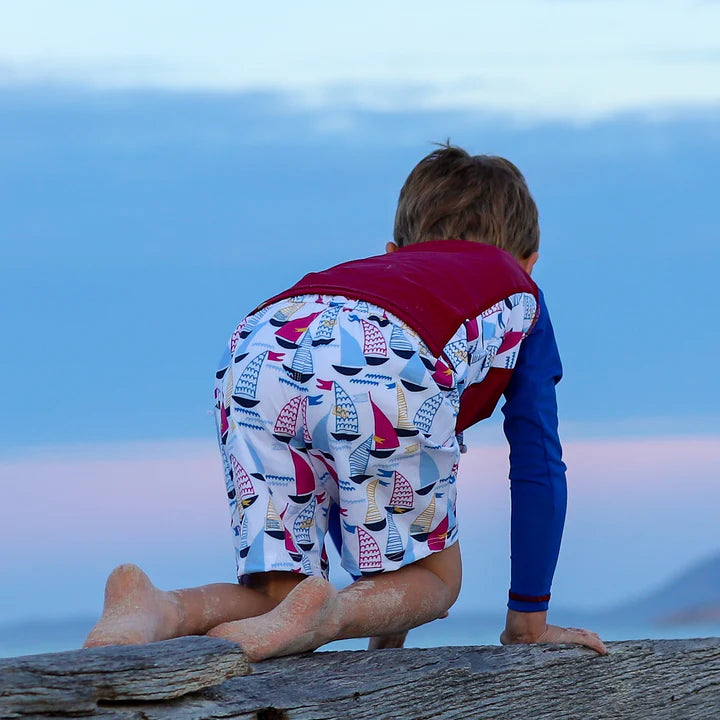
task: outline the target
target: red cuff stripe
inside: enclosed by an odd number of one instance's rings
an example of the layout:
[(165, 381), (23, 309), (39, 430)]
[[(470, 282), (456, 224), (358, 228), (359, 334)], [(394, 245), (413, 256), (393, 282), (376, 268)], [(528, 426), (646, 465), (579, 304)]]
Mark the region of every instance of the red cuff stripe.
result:
[(542, 602), (546, 602), (550, 600), (551, 595), (549, 594), (541, 596), (533, 596), (518, 594), (511, 591), (509, 593), (509, 599), (520, 602), (535, 602), (539, 603)]

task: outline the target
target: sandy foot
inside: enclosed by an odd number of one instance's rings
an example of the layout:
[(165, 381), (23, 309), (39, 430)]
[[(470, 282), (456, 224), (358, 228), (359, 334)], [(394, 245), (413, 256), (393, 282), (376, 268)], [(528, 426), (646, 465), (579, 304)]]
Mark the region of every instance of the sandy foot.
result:
[(106, 583), (104, 609), (101, 617), (86, 639), (83, 647), (138, 644), (167, 639), (177, 636), (181, 619), (180, 608), (172, 593), (160, 591), (151, 582), (145, 573), (136, 565), (126, 564), (118, 567), (111, 573)]
[(276, 608), (263, 615), (219, 625), (206, 634), (210, 636), (227, 639), (240, 644), (249, 660), (255, 662), (269, 658), (310, 651), (334, 639), (336, 635), (336, 623), (334, 619), (338, 593), (330, 583), (318, 577), (309, 577), (298, 584)]

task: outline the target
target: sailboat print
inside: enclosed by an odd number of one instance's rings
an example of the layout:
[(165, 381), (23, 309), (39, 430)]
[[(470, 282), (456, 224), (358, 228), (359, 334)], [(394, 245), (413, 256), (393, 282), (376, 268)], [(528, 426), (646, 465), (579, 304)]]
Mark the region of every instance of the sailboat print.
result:
[(416, 413), (413, 420), (413, 424), (422, 431), (425, 435), (429, 437), (434, 419), (443, 401), (442, 392), (438, 393), (425, 400)]
[(234, 353), (235, 349), (242, 338), (242, 332), (244, 328), (248, 321), (248, 318), (246, 317), (237, 325), (231, 336), (229, 343), (229, 350), (230, 354)]
[(369, 393), (368, 396), (373, 412), (375, 429), (370, 450), (370, 454), (379, 458), (386, 458), (393, 454), (395, 450), (399, 447), (399, 442), (397, 434), (394, 427), (387, 417), (373, 401)]
[(215, 407), (218, 412), (220, 421), (219, 427), (220, 445), (226, 445), (229, 431), (229, 419), (230, 413), (229, 408), (227, 405), (225, 394), (219, 390), (215, 388), (215, 396), (216, 402)]
[(305, 402), (300, 406), (300, 422), (302, 429), (303, 440), (306, 451), (307, 450), (311, 449), (313, 445), (313, 438), (308, 427), (307, 416), (307, 409), (308, 405), (319, 404), (320, 396), (309, 396)]
[[(236, 492), (233, 475), (225, 447), (220, 446), (220, 451), (223, 467), (227, 497), (230, 501), (234, 501), (236, 496)], [(236, 504), (237, 503), (231, 502), (230, 505), (233, 512)]]
[(307, 396), (297, 395), (285, 404), (280, 411), (274, 426), (273, 435), (276, 439), (287, 443), (297, 435), (299, 424), (298, 419), (301, 413), (301, 409), (307, 402)]
[(385, 556), (389, 561), (397, 562), (402, 560), (405, 553), (405, 550), (402, 543), (402, 539), (398, 531), (391, 513), (387, 517), (388, 528), (387, 539), (385, 551)]
[[(235, 487), (239, 493), (242, 507), (246, 508), (253, 504), (258, 497), (250, 477), (232, 453), (230, 457), (232, 468)], [(258, 476), (262, 479), (262, 474)]]
[(238, 378), (232, 395), (232, 399), (243, 407), (250, 408), (258, 404), (257, 393), (258, 380), (262, 365), (266, 358), (270, 361), (277, 361), (282, 360), (284, 353), (278, 353), (266, 350), (259, 354), (249, 362)]
[(298, 514), (293, 527), (295, 540), (297, 544), (302, 550), (307, 551), (313, 548), (314, 544), (310, 534), (310, 529), (316, 523), (314, 518), (317, 505), (317, 500), (313, 497), (312, 501)]
[(448, 395), (448, 399), (453, 409), (453, 411), (456, 415), (459, 413), (460, 405), (460, 394), (462, 386), (461, 384), (460, 387), (456, 386), (456, 387), (452, 389)]
[(265, 517), (265, 526), (264, 530), (267, 535), (276, 539), (283, 539), (285, 535), (285, 530), (283, 525), (282, 518), (275, 508), (271, 495), (268, 499), (268, 504)]
[(454, 386), (454, 381), (452, 369), (441, 359), (437, 359), (432, 376), (438, 386), (442, 390), (452, 390)]
[(383, 311), (383, 315), (379, 317), (376, 313), (368, 316), (368, 320), (372, 321), (381, 327), (386, 327), (390, 322), (385, 311)]
[(457, 369), (462, 363), (467, 361), (468, 356), (466, 343), (458, 340), (448, 344), (445, 348), (445, 353), (447, 358), (452, 364), (454, 369), (457, 371)]
[(368, 365), (375, 366), (385, 363), (388, 359), (387, 352), (387, 345), (384, 336), (377, 326), (363, 319), (361, 322), (363, 333), (363, 355)]
[(396, 389), (398, 412), (398, 421), (395, 427), (395, 431), (398, 437), (411, 437), (417, 435), (419, 431), (409, 420), (407, 402), (402, 387), (396, 384)]
[(473, 318), (468, 320), (464, 323), (466, 331), (466, 335), (467, 343), (469, 344), (479, 338), (479, 330), (477, 318)]
[(314, 376), (314, 369), (311, 349), (313, 344), (312, 337), (309, 331), (303, 335), (302, 340), (294, 355), (290, 366), (284, 364), (283, 367), (291, 379), (303, 384)]
[(424, 382), (427, 374), (427, 370), (419, 355), (415, 354), (409, 360), (400, 373), (401, 384), (410, 392), (417, 392), (426, 390), (427, 386)]
[(248, 535), (248, 520), (247, 516), (243, 516), (241, 523), (238, 552), (241, 558), (245, 558), (249, 552), (250, 546)]
[(422, 542), (426, 541), (429, 535), (436, 508), (435, 494), (426, 508), (415, 518), (410, 527), (410, 536), (414, 539)]
[(519, 331), (509, 331), (504, 334), (502, 342), (499, 348), (498, 353), (505, 352), (519, 344), (522, 339), (523, 333)]
[(229, 367), (232, 356), (230, 350), (226, 347), (223, 353), (223, 356), (220, 361), (218, 369), (216, 372), (215, 377), (219, 380), (223, 378)]
[(454, 503), (448, 509), (448, 523), (446, 544), (454, 539), (457, 533), (457, 525), (456, 508)]
[(359, 344), (355, 337), (341, 326), (340, 329), (340, 364), (333, 364), (332, 367), (342, 375), (351, 376), (355, 375), (361, 371), (366, 364), (365, 357)]
[(364, 523), (367, 528), (372, 531), (378, 531), (384, 528), (386, 524), (386, 519), (381, 513), (377, 505), (375, 497), (376, 490), (380, 480), (377, 478), (367, 484), (366, 489), (368, 507)]
[(358, 545), (358, 568), (363, 576), (372, 575), (382, 571), (382, 557), (379, 545), (371, 535), (361, 527), (357, 525)]
[(493, 362), (498, 350), (497, 346), (493, 344), (486, 345), (486, 354), (482, 364), (482, 368), (484, 369), (491, 366)]
[[(240, 339), (244, 339), (248, 337), (259, 323), (259, 321), (264, 313), (258, 312), (246, 318), (246, 319), (241, 328), (239, 328), (238, 335)], [(234, 346), (232, 350), (234, 353)]]
[(404, 359), (409, 359), (413, 355), (415, 351), (411, 343), (403, 331), (399, 326), (395, 325), (392, 330), (389, 345), (390, 348), (395, 354)]
[(288, 321), (291, 316), (305, 304), (304, 302), (292, 302), (278, 310), (269, 320), (270, 324), (277, 327), (281, 327)]
[(300, 560), (302, 556), (302, 551), (297, 546), (291, 533), (284, 524), (284, 516), (287, 511), (287, 506), (280, 515), (281, 521), (282, 522), (284, 542), (285, 548), (292, 560), (296, 561), (296, 562)]
[(372, 476), (366, 473), (370, 455), (370, 450), (372, 443), (372, 436), (370, 436), (351, 452), (349, 457), (350, 475), (350, 480), (358, 484), (362, 483), (367, 479)]
[(350, 397), (344, 389), (336, 382), (334, 382), (335, 398), (335, 405), (333, 406), (332, 413), (335, 418), (335, 432), (331, 432), (332, 437), (338, 440), (344, 440), (351, 441), (360, 437), (359, 430), (358, 414), (355, 405)]
[(437, 483), (439, 478), (439, 472), (437, 466), (428, 453), (423, 453), (420, 458), (419, 470), (420, 482), (421, 487), (415, 490), (415, 493), (421, 496), (426, 495), (433, 490)]
[(293, 538), (290, 532), (285, 527), (285, 547), (292, 560), (299, 561), (302, 557), (302, 553), (295, 543)]
[(307, 332), (310, 325), (321, 313), (316, 312), (302, 317), (289, 320), (275, 332), (275, 337), (278, 344), (287, 349), (294, 349), (299, 346), (301, 337)]
[[(338, 476), (336, 471), (332, 465), (328, 460), (333, 458), (332, 456), (326, 457), (326, 454), (320, 451), (308, 453), (310, 455), (321, 462), (325, 468), (326, 472), (330, 475), (331, 479), (335, 482), (336, 485), (339, 484)], [(324, 477), (324, 473), (320, 478)]]
[(223, 380), (223, 385), (221, 391), (222, 412), (221, 413), (221, 434), (223, 443), (226, 443), (230, 429), (234, 430), (235, 426), (231, 413), (231, 406), (233, 390), (233, 382), (234, 380), (232, 371), (225, 373)]
[(429, 533), (427, 540), (429, 549), (433, 551), (438, 551), (444, 549), (448, 535), (448, 515), (445, 516), (435, 528)]
[(315, 489), (315, 477), (312, 469), (308, 463), (297, 450), (295, 452), (289, 444), (288, 449), (291, 455), (294, 467), (294, 473), (296, 488), (296, 494), (287, 496), (297, 504), (303, 504), (309, 501), (313, 497), (313, 493)]
[(410, 483), (404, 475), (397, 471), (391, 471), (379, 470), (380, 475), (393, 477), (394, 482), (393, 489), (389, 503), (385, 508), (389, 512), (393, 514), (402, 514), (414, 508), (414, 495)]
[(313, 346), (327, 345), (333, 341), (332, 334), (337, 322), (337, 318), (343, 306), (341, 303), (330, 303), (329, 308), (322, 313), (315, 336), (312, 342)]
[(426, 344), (421, 340), (418, 346), (418, 353), (421, 360), (428, 370), (434, 371), (435, 367), (435, 360), (432, 356)]

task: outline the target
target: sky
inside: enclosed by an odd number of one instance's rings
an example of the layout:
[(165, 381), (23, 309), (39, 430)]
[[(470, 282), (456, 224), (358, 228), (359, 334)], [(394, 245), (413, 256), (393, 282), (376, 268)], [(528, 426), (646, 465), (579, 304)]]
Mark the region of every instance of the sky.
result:
[(49, 78), (80, 82), (97, 87), (143, 87), (232, 91), (280, 91), (292, 94), (294, 100), (324, 107), (337, 104), (387, 109), (482, 109), (520, 116), (591, 119), (625, 111), (716, 105), (718, 94), (720, 4), (694, 0), (521, 0), (511, 3), (465, 0), (445, 3), (441, 12), (430, 0), (402, 0), (390, 3), (371, 0), (359, 6), (322, 0), (311, 3), (240, 3), (229, 0), (210, 0), (201, 6), (190, 0), (122, 1), (75, 0), (60, 4), (48, 0), (2, 1), (3, 20), (0, 36), (0, 76), (12, 82)]
[[(66, 449), (0, 463), (0, 480), (9, 507), (27, 509), (28, 513), (7, 514), (0, 537), (13, 551), (4, 564), (4, 585), (0, 594), (0, 616), (6, 621), (36, 617), (92, 616), (101, 610), (103, 583), (109, 567), (130, 560), (144, 567), (160, 587), (171, 588), (203, 583), (235, 580), (231, 536), (219, 461), (212, 439)], [(717, 537), (713, 537), (720, 498), (720, 484), (708, 468), (720, 466), (720, 447), (715, 438), (692, 439), (665, 436), (639, 439), (606, 438), (570, 441), (565, 444), (570, 501), (562, 550), (552, 591), (558, 608), (581, 610), (605, 608), (643, 596), (686, 569), (689, 560), (704, 560), (717, 549)], [(459, 478), (458, 520), (463, 554), (464, 587), (454, 613), (503, 613), (509, 577), (509, 495), (506, 477), (507, 451), (500, 438), (481, 435), (463, 458)], [(340, 583), (349, 581), (344, 572), (335, 571), (332, 579)]]
[[(233, 569), (211, 413), (212, 374), (226, 339), (244, 312), (309, 271), (381, 250), (390, 236), (397, 193), (412, 164), (447, 137), (473, 152), (505, 154), (523, 170), (541, 211), (541, 258), (534, 275), (546, 294), (566, 373), (558, 392), (571, 491), (568, 524), (553, 592), (563, 606), (602, 606), (643, 594), (686, 566), (720, 550), (717, 522), (720, 384), (714, 370), (720, 363), (716, 269), (720, 260), (716, 194), (720, 161), (719, 2), (542, 2), (445, 4), (442, 15), (428, 3), (364, 3), (362, 11), (329, 3), (248, 5), (228, 2), (188, 3), (0, 2), (0, 330), (2, 334), (0, 430), (0, 610), (7, 619), (40, 613), (66, 615), (97, 611), (103, 576), (120, 560), (144, 563), (166, 587), (231, 578)], [(472, 559), (461, 604), (482, 609), (502, 601), (509, 573), (507, 463), (498, 416), (470, 434), (471, 453), (463, 462), (469, 513), (480, 508), (484, 523), (465, 522)], [(53, 610), (44, 605), (43, 589), (52, 580)]]

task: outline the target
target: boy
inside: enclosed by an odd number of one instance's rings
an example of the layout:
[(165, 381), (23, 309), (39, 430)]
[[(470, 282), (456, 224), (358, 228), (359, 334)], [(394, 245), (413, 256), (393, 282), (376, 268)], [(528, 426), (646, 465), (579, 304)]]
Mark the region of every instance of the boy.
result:
[[(252, 661), (311, 650), (335, 639), (370, 636), (370, 648), (401, 646), (408, 629), (446, 615), (460, 590), (461, 566), (455, 515), (455, 483), (461, 447), (455, 434), (489, 415), (504, 392), (505, 431), (510, 444), (512, 504), (512, 574), (503, 644), (537, 642), (579, 643), (605, 654), (601, 639), (589, 631), (547, 625), (546, 614), (565, 515), (565, 478), (559, 441), (554, 387), (562, 371), (544, 300), (529, 275), (538, 257), (539, 235), (536, 206), (518, 169), (502, 157), (471, 156), (458, 147), (444, 146), (424, 158), (412, 171), (400, 193), (394, 235), (385, 255), (353, 261), (307, 276), (290, 289), (268, 300), (242, 321), (231, 338), (216, 377), (216, 414), (234, 535), (239, 585), (221, 584), (170, 592), (158, 591), (137, 566), (118, 567), (108, 579), (104, 614), (85, 645), (144, 642), (188, 634), (205, 634), (237, 641)], [(340, 548), (342, 564), (357, 580), (339, 593), (328, 583), (324, 536), (329, 530)]]

